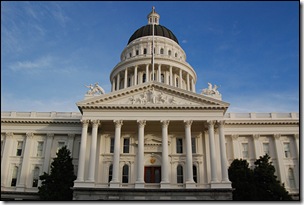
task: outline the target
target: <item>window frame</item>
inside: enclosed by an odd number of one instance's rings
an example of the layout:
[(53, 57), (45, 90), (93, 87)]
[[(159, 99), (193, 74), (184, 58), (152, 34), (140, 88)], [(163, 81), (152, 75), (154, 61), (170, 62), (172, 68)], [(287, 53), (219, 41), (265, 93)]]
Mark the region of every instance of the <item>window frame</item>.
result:
[(176, 168), (176, 176), (177, 178), (176, 179), (178, 184), (183, 183), (184, 183), (183, 170), (183, 166), (179, 164)]
[(183, 154), (183, 138), (179, 137), (177, 138), (176, 139), (176, 153), (179, 154)]

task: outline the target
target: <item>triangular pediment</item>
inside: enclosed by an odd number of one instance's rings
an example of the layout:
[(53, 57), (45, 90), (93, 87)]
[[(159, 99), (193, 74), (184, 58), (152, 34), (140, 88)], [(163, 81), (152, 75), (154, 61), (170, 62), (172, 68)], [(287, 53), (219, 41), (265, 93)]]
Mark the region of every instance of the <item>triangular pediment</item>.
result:
[(128, 108), (136, 107), (147, 108), (151, 107), (154, 108), (162, 108), (169, 107), (180, 108), (178, 107), (187, 108), (195, 107), (198, 108), (218, 108), (227, 109), (230, 104), (223, 101), (215, 99), (199, 94), (182, 89), (167, 85), (162, 83), (154, 82), (150, 82), (135, 86), (105, 94), (97, 96), (94, 96), (89, 99), (76, 103), (80, 109), (85, 108), (104, 108), (102, 107), (111, 108), (117, 108), (121, 107)]

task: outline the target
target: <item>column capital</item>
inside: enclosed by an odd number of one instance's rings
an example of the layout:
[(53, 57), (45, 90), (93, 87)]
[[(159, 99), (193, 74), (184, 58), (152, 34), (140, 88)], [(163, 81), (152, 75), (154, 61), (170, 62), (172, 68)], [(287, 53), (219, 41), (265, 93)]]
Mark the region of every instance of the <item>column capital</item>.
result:
[(212, 126), (214, 126), (216, 122), (217, 121), (212, 120), (208, 120), (207, 123), (209, 127)]
[(232, 140), (237, 140), (238, 139), (238, 135), (234, 134), (235, 135), (231, 135)]
[(87, 120), (81, 120), (81, 122), (83, 126), (87, 126), (89, 124), (89, 120), (85, 119)]
[(33, 138), (34, 134), (31, 132), (27, 132), (26, 135), (27, 138)]
[(281, 135), (279, 134), (274, 134), (274, 137), (276, 140), (280, 139)]
[(190, 127), (191, 126), (193, 121), (191, 120), (184, 120), (184, 123), (186, 127)]
[(217, 120), (217, 124), (220, 126), (224, 126), (225, 124), (225, 120)]
[(74, 138), (75, 136), (75, 134), (68, 134), (69, 139), (70, 138)]
[(254, 140), (258, 140), (260, 136), (259, 134), (254, 134), (253, 137)]
[(91, 120), (91, 122), (93, 125), (93, 127), (97, 127), (101, 124), (99, 120)]
[(13, 136), (13, 132), (7, 132), (5, 133), (6, 137), (8, 137), (12, 138)]
[(168, 127), (168, 126), (170, 122), (169, 120), (162, 120), (160, 121), (162, 125), (162, 127)]
[(47, 133), (47, 135), (46, 133), (47, 137), (54, 137), (54, 133)]
[(139, 127), (144, 127), (146, 125), (146, 121), (144, 120), (137, 120), (137, 122), (139, 125)]
[(115, 125), (115, 127), (121, 127), (123, 125), (123, 121), (121, 120), (115, 120), (113, 121)]

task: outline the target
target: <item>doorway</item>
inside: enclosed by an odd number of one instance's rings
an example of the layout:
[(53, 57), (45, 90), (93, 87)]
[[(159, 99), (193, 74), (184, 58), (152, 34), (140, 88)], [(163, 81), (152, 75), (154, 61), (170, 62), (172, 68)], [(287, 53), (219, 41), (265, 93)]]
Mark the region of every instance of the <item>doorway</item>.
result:
[(148, 166), (150, 167), (145, 167), (144, 177), (145, 181), (145, 183), (160, 183), (161, 179), (161, 167), (159, 166)]

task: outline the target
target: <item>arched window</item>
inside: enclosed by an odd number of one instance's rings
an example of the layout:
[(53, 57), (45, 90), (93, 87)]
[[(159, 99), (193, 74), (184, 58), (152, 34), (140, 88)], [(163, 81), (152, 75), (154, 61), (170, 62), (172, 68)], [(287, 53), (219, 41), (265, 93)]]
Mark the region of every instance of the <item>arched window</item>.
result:
[(161, 82), (164, 83), (164, 74), (161, 74)]
[(193, 165), (193, 179), (196, 184), (197, 182), (197, 166)]
[(112, 163), (109, 167), (108, 177), (108, 181), (109, 183), (112, 179), (113, 170), (113, 166)]
[(160, 54), (164, 54), (164, 49), (162, 47), (160, 50)]
[(180, 165), (178, 165), (177, 168), (177, 183), (183, 183), (183, 167)]
[(142, 79), (143, 84), (145, 81), (146, 83), (146, 74), (144, 72)]
[(296, 188), (295, 183), (294, 175), (293, 170), (294, 169), (290, 168), (288, 170), (288, 176), (290, 188)]
[(128, 165), (124, 165), (123, 168), (122, 172), (123, 170), (122, 174), (123, 172), (122, 177), (122, 183), (128, 183), (129, 170), (129, 166)]
[(18, 173), (18, 166), (15, 166), (13, 169), (12, 178), (11, 182), (11, 186), (14, 187), (16, 186)]
[(169, 50), (168, 53), (169, 56), (171, 56), (171, 50)]
[(144, 48), (143, 54), (147, 54), (147, 50), (148, 49)]
[(33, 171), (33, 178), (32, 187), (38, 187), (39, 173), (40, 170), (39, 167), (35, 167)]
[(175, 55), (176, 58), (178, 56), (176, 52)]

